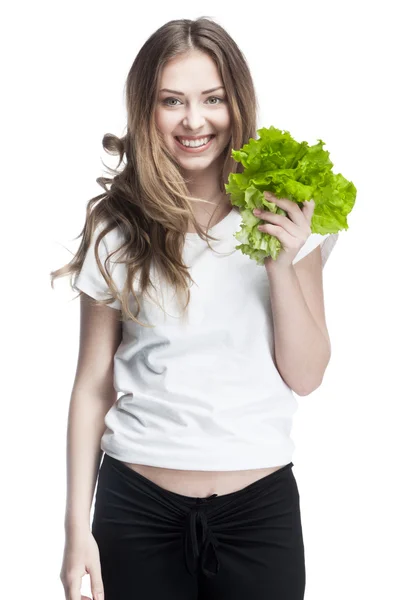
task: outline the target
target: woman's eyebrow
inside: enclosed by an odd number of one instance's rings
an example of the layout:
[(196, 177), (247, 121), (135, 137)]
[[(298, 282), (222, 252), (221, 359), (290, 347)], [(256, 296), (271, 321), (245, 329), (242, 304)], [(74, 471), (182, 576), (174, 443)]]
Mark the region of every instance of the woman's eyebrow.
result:
[[(179, 91), (174, 90), (165, 88), (164, 88), (160, 90), (160, 92), (164, 92), (173, 93), (177, 95), (184, 95), (184, 93)], [(224, 86), (218, 86), (202, 92), (202, 94), (207, 94), (215, 91), (219, 89), (224, 88)]]

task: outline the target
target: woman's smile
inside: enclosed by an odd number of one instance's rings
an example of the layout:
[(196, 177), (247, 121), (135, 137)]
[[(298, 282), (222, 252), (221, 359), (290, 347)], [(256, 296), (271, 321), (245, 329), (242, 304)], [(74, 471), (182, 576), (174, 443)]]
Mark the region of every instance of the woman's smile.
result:
[[(200, 153), (206, 151), (211, 145), (216, 135), (212, 135), (209, 140), (205, 144), (197, 145), (185, 145), (179, 140), (177, 135), (174, 138), (178, 147), (182, 150), (186, 152), (193, 153)], [(187, 144), (199, 144), (199, 140), (194, 140), (192, 141), (187, 141)], [(203, 137), (205, 138), (201, 138), (201, 140), (205, 140), (208, 136)]]

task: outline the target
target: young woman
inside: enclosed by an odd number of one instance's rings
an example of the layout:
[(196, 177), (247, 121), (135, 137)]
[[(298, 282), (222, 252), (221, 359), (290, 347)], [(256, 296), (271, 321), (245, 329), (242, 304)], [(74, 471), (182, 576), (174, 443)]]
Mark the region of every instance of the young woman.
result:
[[(209, 18), (170, 21), (155, 32), (141, 48), (128, 74), (126, 92), (128, 118), (126, 137), (104, 136), (105, 149), (119, 153), (121, 159), (112, 179), (98, 179), (106, 193), (89, 201), (81, 245), (73, 261), (52, 275), (76, 274), (74, 286), (81, 294), (81, 332), (77, 371), (71, 398), (67, 444), (68, 494), (65, 520), (66, 538), (61, 576), (67, 599), (79, 600), (82, 575), (89, 572), (94, 599), (177, 600), (265, 600), (301, 600), (305, 590), (305, 563), (298, 489), (292, 470), (293, 443), (290, 437), (292, 417), (298, 405), (293, 393), (305, 396), (320, 385), (330, 357), (330, 343), (325, 321), (322, 288), (322, 269), (338, 236), (311, 234), (312, 201), (302, 208), (287, 199), (275, 200), (288, 215), (260, 214), (264, 229), (280, 238), (283, 246), (277, 261), (265, 260), (265, 269), (235, 249), (241, 217), (223, 188), (230, 172), (242, 172), (230, 154), (256, 135), (257, 103), (252, 79), (244, 56), (225, 30)], [(88, 520), (98, 475), (93, 524)]]

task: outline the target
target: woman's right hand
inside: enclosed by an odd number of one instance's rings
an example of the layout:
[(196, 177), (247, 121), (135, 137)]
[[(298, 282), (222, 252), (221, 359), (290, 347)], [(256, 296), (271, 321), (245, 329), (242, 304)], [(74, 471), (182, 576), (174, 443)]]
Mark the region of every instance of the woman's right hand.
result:
[(64, 588), (66, 600), (92, 600), (86, 596), (81, 596), (81, 591), (82, 577), (88, 573), (90, 577), (91, 591), (93, 596), (93, 600), (105, 600), (103, 584), (101, 573), (101, 568), (99, 551), (97, 543), (92, 533), (89, 531), (84, 534), (78, 534), (66, 535), (65, 542), (63, 560), (60, 576)]

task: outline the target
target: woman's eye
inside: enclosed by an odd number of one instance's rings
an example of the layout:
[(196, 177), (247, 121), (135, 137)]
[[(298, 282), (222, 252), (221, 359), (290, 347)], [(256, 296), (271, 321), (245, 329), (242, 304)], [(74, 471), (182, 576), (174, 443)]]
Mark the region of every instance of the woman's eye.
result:
[[(178, 100), (179, 103), (179, 100), (176, 98), (171, 97), (164, 99), (162, 102), (168, 106), (177, 106), (175, 105), (171, 105), (170, 102), (170, 101), (174, 101)], [(215, 99), (213, 100), (218, 100), (223, 103), (223, 99), (218, 97), (211, 96), (206, 100)], [(213, 104), (219, 104), (217, 103), (210, 103)]]
[(223, 102), (223, 99), (218, 97), (210, 97), (212, 98), (221, 101), (219, 102)]
[(167, 98), (163, 100), (163, 103), (170, 106), (169, 101), (172, 100), (178, 100), (175, 98)]

